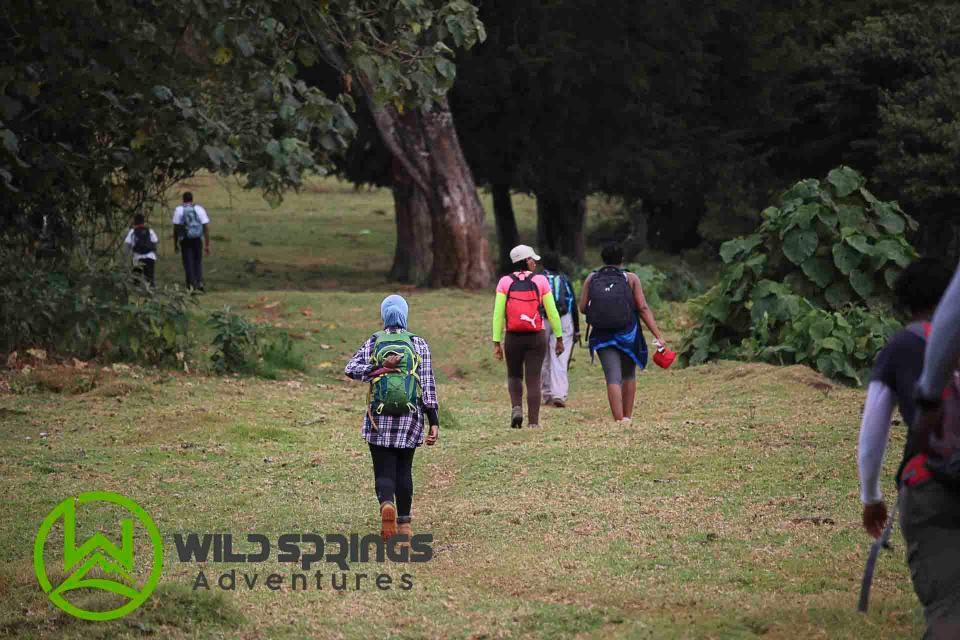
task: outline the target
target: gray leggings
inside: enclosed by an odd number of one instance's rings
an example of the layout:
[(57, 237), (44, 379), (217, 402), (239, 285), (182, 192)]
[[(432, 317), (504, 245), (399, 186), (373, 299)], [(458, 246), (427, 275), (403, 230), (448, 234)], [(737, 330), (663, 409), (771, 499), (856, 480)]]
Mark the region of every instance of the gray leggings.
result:
[(636, 379), (636, 362), (626, 353), (614, 347), (605, 347), (596, 352), (600, 360), (601, 364), (607, 384), (621, 385), (625, 380), (632, 380)]

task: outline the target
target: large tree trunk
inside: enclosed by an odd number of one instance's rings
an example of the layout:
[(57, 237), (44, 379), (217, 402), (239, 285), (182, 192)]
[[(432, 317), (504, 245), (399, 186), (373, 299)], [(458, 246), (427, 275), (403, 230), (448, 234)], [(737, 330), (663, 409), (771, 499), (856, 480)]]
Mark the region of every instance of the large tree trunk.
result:
[(431, 222), (433, 255), (430, 284), (437, 287), (452, 286), (463, 288), (479, 288), (489, 286), (493, 279), (483, 212), (473, 178), (462, 151), (447, 101), (443, 99), (439, 102), (400, 114), (392, 105), (378, 106), (371, 100), (370, 104), (374, 119), (386, 146), (429, 208)]
[(585, 260), (585, 239), (586, 199), (585, 195), (549, 194), (536, 192), (537, 207), (538, 251), (554, 251), (579, 263)]
[(394, 161), (391, 171), (395, 206), (397, 237), (394, 261), (389, 276), (391, 280), (418, 285), (428, 284), (433, 269), (433, 233), (429, 205), (422, 191), (418, 189), (398, 162)]
[(512, 202), (509, 184), (495, 184), (491, 186), (493, 201), (493, 205), (499, 249), (499, 270), (504, 273), (509, 272), (512, 266), (509, 256), (510, 250), (519, 243), (519, 234)]

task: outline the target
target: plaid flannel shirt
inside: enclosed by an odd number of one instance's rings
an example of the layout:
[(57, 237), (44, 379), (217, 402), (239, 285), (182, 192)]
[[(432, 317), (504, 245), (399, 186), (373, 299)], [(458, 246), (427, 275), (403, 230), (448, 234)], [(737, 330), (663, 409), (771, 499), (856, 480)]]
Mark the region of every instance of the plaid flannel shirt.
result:
[[(367, 442), (380, 446), (395, 448), (415, 448), (424, 442), (424, 408), (438, 408), (436, 384), (432, 367), (430, 350), (426, 341), (414, 335), (411, 340), (415, 351), (422, 359), (417, 371), (422, 387), (422, 397), (421, 404), (416, 411), (400, 416), (377, 416), (377, 430), (371, 425), (369, 410), (364, 417), (362, 435)], [(369, 383), (371, 379), (370, 375), (377, 367), (372, 361), (373, 349), (377, 336), (371, 336), (354, 355), (345, 367), (345, 374), (352, 379)], [(387, 329), (391, 333), (398, 333), (399, 329)]]

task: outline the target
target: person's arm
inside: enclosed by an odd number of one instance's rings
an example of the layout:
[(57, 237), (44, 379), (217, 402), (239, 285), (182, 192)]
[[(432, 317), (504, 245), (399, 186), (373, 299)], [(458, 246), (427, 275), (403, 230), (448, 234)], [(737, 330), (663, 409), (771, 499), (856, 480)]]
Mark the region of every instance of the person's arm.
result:
[(895, 404), (894, 394), (891, 388), (881, 381), (875, 380), (869, 386), (859, 435), (858, 454), (858, 470), (860, 481), (860, 491), (863, 508), (863, 525), (868, 534), (875, 538), (879, 537), (886, 523), (887, 512), (880, 487), (880, 477), (884, 453), (891, 425), (891, 420)]
[(882, 494), (880, 488), (880, 473), (895, 404), (893, 391), (881, 381), (873, 381), (869, 385), (859, 436), (858, 455), (858, 467), (860, 480), (861, 502), (865, 505), (875, 504), (882, 501)]
[(205, 253), (207, 255), (209, 255), (210, 251), (209, 223), (203, 225), (203, 230)]
[(586, 315), (587, 307), (589, 303), (589, 285), (592, 279), (593, 275), (591, 272), (584, 281), (582, 287), (580, 303), (580, 311)]
[(124, 241), (124, 250), (127, 255), (132, 255), (133, 251), (133, 232), (131, 229), (128, 233)]
[(428, 344), (423, 339), (418, 339), (421, 353), (421, 361), (418, 369), (423, 393), (421, 401), (424, 408), (424, 412), (430, 427), (425, 441), (428, 446), (436, 443), (439, 433), (439, 426), (438, 401), (436, 383), (432, 365), (432, 359)]
[(662, 345), (666, 344), (654, 318), (652, 311), (646, 302), (641, 283), (638, 277), (633, 273), (628, 274), (633, 292), (635, 306), (640, 317), (644, 323)]
[(555, 336), (562, 340), (562, 325), (561, 321), (552, 292), (548, 292), (543, 296), (542, 301), (547, 317)]
[(580, 330), (578, 306), (576, 303), (576, 298), (574, 289), (570, 280), (566, 277), (563, 279), (568, 291), (570, 303), (570, 312), (572, 315), (572, 319), (573, 323), (575, 340), (579, 338)]
[(933, 317), (931, 334), (926, 343), (924, 366), (917, 385), (918, 394), (925, 399), (935, 400), (940, 397), (960, 357), (960, 269), (958, 269), (953, 278), (951, 283), (940, 302)]
[(153, 229), (150, 229), (151, 241), (154, 243), (155, 247), (155, 251), (159, 249), (159, 238), (158, 234), (155, 233)]
[(352, 379), (364, 382), (369, 382), (372, 378), (371, 373), (376, 369), (376, 365), (372, 360), (373, 347), (375, 343), (375, 337), (371, 336), (353, 356), (346, 366), (344, 371), (345, 375)]
[(171, 220), (172, 226), (172, 242), (175, 254), (179, 251), (179, 241), (183, 234), (182, 223), (181, 225), (182, 219), (177, 217), (179, 206), (174, 212)]

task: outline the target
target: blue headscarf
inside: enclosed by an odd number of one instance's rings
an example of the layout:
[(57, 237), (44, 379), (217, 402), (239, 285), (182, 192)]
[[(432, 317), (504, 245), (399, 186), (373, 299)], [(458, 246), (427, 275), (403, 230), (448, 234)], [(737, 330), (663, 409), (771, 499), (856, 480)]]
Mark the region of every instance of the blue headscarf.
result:
[(398, 295), (391, 295), (384, 299), (381, 305), (381, 314), (384, 324), (384, 329), (396, 327), (407, 330), (408, 305), (404, 298)]

